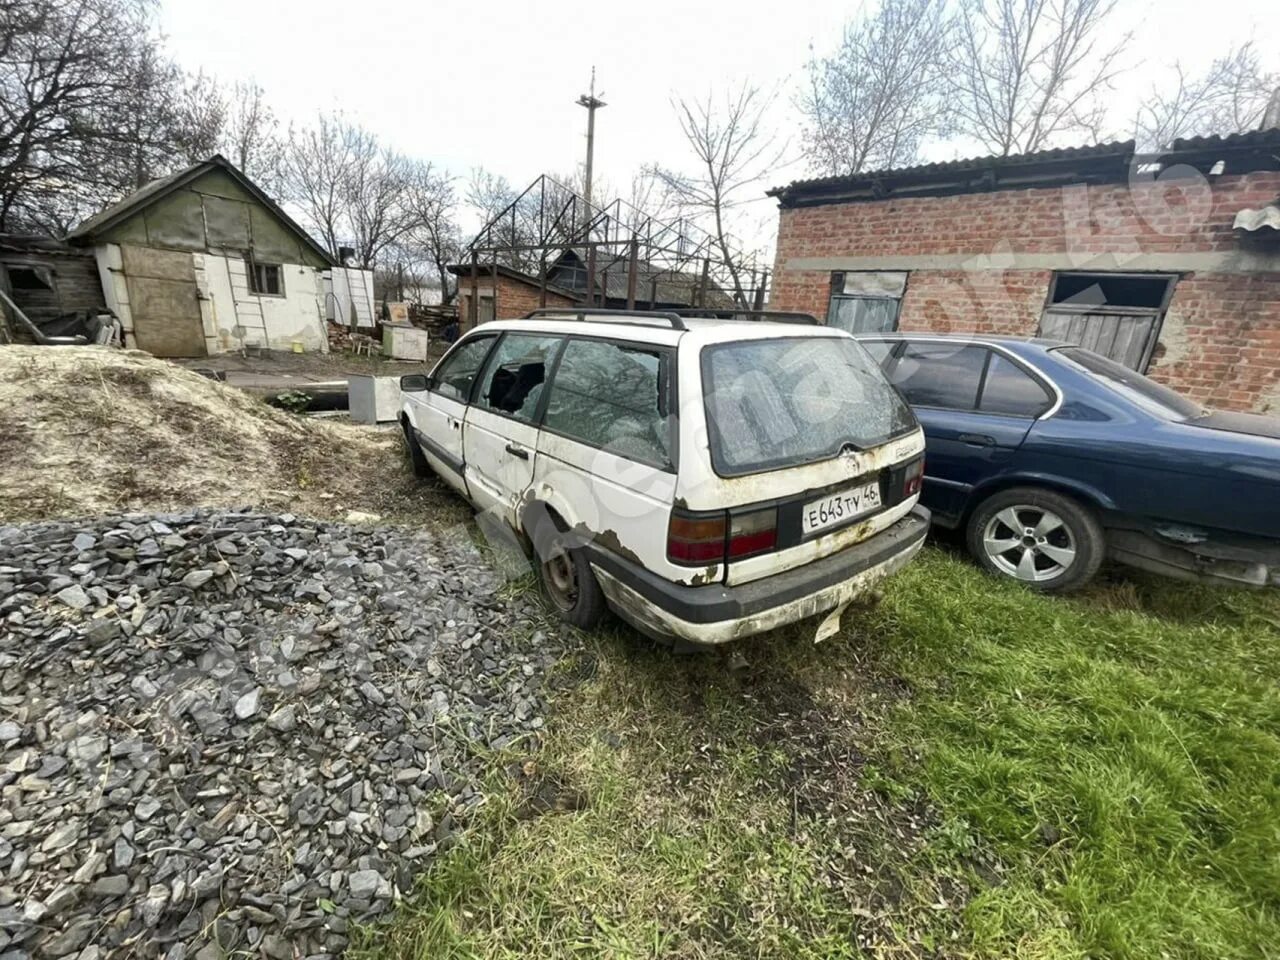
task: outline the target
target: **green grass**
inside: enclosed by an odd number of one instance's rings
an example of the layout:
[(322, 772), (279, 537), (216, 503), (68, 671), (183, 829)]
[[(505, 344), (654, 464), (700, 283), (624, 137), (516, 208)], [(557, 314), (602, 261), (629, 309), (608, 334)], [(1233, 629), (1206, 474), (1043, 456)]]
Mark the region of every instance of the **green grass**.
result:
[(842, 635), (815, 648), (811, 624), (745, 644), (748, 670), (731, 674), (718, 658), (672, 657), (621, 628), (585, 641), (583, 651), (564, 666), (542, 749), (503, 758), (519, 775), (496, 775), (465, 841), (441, 857), (391, 922), (360, 933), (356, 957), (896, 957), (939, 956), (1256, 958), (1280, 955), (1280, 604), (1275, 596), (1214, 591), (1147, 579), (1114, 579), (1073, 600), (1038, 597), (984, 576), (962, 559), (932, 548), (887, 586), (881, 605), (848, 613)]
[(1280, 955), (1280, 605), (1275, 596), (1224, 592), (1153, 580), (1124, 581), (1069, 601), (1037, 598), (974, 578), (974, 571), (955, 559), (934, 555), (895, 585), (882, 624), (895, 640), (884, 661), (918, 689), (913, 703), (895, 713), (890, 736), (897, 747), (896, 774), (921, 780), (940, 810), (965, 822), (1006, 861), (1007, 877), (975, 898), (965, 913), (977, 953), (985, 955), (1249, 958)]

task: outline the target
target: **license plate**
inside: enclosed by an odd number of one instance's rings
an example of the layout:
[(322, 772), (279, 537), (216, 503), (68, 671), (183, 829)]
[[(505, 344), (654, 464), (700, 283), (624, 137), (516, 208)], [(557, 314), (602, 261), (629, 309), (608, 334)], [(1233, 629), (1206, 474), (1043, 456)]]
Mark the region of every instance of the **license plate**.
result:
[(879, 481), (841, 491), (805, 504), (801, 516), (802, 536), (808, 536), (819, 531), (833, 527), (878, 509), (881, 505)]

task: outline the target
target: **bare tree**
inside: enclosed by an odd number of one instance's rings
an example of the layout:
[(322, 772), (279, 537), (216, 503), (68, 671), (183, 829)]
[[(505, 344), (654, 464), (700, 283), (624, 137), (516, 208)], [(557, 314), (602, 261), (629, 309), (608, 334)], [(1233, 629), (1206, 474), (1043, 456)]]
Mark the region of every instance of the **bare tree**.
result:
[(441, 290), (441, 303), (450, 304), (456, 294), (456, 285), (447, 268), (460, 257), (462, 242), (455, 219), (457, 203), (453, 178), (426, 162), (410, 163), (407, 173), (404, 206), (407, 217), (406, 244), (420, 259), (429, 265)]
[(1169, 147), (1175, 139), (1188, 136), (1237, 133), (1257, 128), (1262, 122), (1269, 100), (1280, 84), (1280, 75), (1264, 72), (1256, 49), (1250, 40), (1213, 61), (1206, 72), (1197, 77), (1189, 76), (1180, 62), (1173, 67), (1177, 82), (1153, 88), (1150, 98), (1139, 110), (1134, 122), (1135, 135), (1142, 149), (1155, 150)]
[(336, 257), (344, 231), (346, 208), (345, 185), (354, 161), (347, 126), (339, 116), (320, 115), (315, 126), (301, 129), (290, 129), (282, 160), (282, 173), (285, 195), (302, 210), (304, 217), (320, 235), (330, 253)]
[[(540, 243), (539, 197), (528, 195), (520, 203), (520, 191), (516, 190), (505, 177), (480, 168), (471, 170), (465, 195), (467, 204), (474, 212), (480, 222), (480, 228), (476, 239), (484, 246), (515, 246)], [(540, 258), (536, 251), (528, 250), (517, 250), (496, 256), (500, 262), (517, 269), (536, 272)], [(481, 254), (481, 259), (495, 259), (494, 254)]]
[(110, 191), (98, 164), (112, 132), (99, 121), (117, 115), (136, 83), (135, 68), (148, 33), (150, 7), (144, 0), (0, 0), (0, 230), (23, 226), (63, 227), (96, 208)]
[(672, 102), (685, 138), (696, 157), (696, 171), (688, 175), (655, 165), (650, 171), (669, 191), (680, 209), (707, 223), (718, 255), (728, 271), (738, 303), (747, 304), (747, 296), (742, 282), (744, 269), (741, 254), (729, 232), (729, 220), (734, 210), (750, 197), (754, 197), (763, 178), (780, 161), (783, 151), (766, 127), (765, 114), (772, 99), (747, 83), (719, 98), (711, 93), (699, 102), (677, 98)]
[(1045, 149), (1060, 135), (1077, 131), (1097, 132), (1103, 116), (1102, 93), (1120, 71), (1120, 53), (1129, 38), (1109, 36), (1105, 30), (1116, 0), (965, 0), (958, 22), (957, 39), (948, 71), (953, 83), (951, 98), (959, 131), (971, 135), (998, 156)]
[(512, 203), (517, 196), (517, 192), (505, 177), (477, 167), (471, 171), (466, 190), (466, 201), (484, 221), (491, 220)]
[(350, 163), (341, 184), (341, 194), (359, 265), (365, 269), (371, 268), (389, 246), (397, 242), (407, 230), (410, 220), (404, 204), (408, 178), (408, 165), (405, 158), (379, 143), (375, 135), (360, 128), (345, 127), (344, 137), (348, 144)]
[(808, 85), (798, 104), (805, 117), (804, 138), (808, 162), (812, 169), (831, 175), (848, 175), (868, 169), (902, 166), (916, 161), (922, 140), (943, 128), (946, 102), (946, 63), (952, 31), (946, 0), (883, 0), (879, 8), (846, 25), (839, 47), (829, 56), (813, 59), (808, 65)]
[(226, 108), (226, 120), (222, 136), (223, 151), (235, 166), (270, 193), (279, 192), (284, 146), (279, 137), (279, 122), (267, 101), (263, 89), (254, 81), (236, 83), (231, 90)]

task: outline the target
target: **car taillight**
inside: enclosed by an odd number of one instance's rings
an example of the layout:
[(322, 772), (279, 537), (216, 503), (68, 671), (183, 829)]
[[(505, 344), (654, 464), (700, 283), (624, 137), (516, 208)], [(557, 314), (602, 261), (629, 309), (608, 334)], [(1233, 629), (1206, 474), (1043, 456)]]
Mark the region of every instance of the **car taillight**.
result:
[(731, 516), (727, 552), (729, 559), (738, 559), (774, 549), (777, 541), (777, 511), (775, 507)]
[(675, 563), (689, 565), (701, 565), (723, 562), (725, 555), (726, 515), (722, 513), (703, 515), (690, 515), (673, 508), (670, 518), (667, 547), (668, 558)]
[(771, 507), (744, 513), (685, 514), (678, 509), (672, 511), (669, 524), (667, 554), (672, 562), (688, 565), (700, 565), (744, 558), (773, 550), (777, 543), (777, 509)]
[(923, 479), (924, 458), (922, 457), (913, 463), (907, 465), (904, 475), (903, 494), (904, 499), (920, 493)]

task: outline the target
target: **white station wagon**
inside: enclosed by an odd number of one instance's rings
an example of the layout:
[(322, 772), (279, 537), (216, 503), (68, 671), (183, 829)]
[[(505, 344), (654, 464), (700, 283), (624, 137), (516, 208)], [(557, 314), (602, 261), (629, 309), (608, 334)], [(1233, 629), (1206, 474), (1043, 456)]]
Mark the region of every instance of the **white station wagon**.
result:
[(704, 645), (722, 643), (825, 613), (816, 639), (833, 634), (848, 603), (909, 561), (923, 545), (930, 514), (918, 504), (925, 440), (913, 413), (853, 337), (815, 322), (697, 319), (674, 313), (542, 310), (521, 319), (485, 323), (456, 342), (429, 374), (402, 377), (401, 425), (415, 471), (431, 469), (483, 512), (510, 528), (533, 558), (546, 595), (565, 620), (584, 629), (596, 625), (608, 608), (652, 638)]

